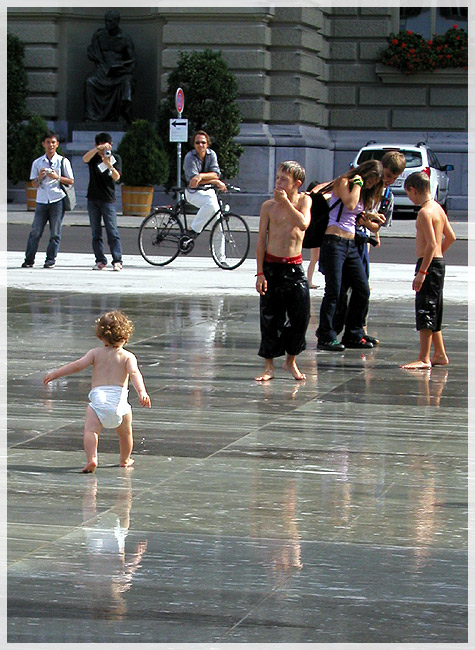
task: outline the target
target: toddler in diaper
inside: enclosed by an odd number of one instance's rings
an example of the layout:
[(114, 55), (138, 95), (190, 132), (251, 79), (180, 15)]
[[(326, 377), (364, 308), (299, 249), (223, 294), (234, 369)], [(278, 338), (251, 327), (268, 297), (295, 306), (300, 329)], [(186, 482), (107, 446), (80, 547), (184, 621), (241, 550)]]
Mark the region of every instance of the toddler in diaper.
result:
[(134, 462), (131, 455), (133, 449), (132, 410), (127, 400), (129, 379), (136, 391), (142, 407), (152, 407), (135, 355), (123, 348), (128, 341), (133, 331), (133, 324), (121, 311), (112, 311), (104, 314), (95, 321), (95, 333), (103, 345), (90, 350), (79, 359), (47, 373), (42, 381), (45, 385), (60, 377), (70, 375), (92, 366), (92, 379), (86, 415), (84, 431), (84, 446), (87, 462), (82, 471), (86, 473), (94, 472), (98, 464), (98, 439), (102, 428), (114, 428), (119, 436), (120, 462), (121, 467), (130, 468)]
[(128, 392), (126, 388), (118, 386), (99, 386), (92, 389), (89, 394), (89, 405), (92, 407), (104, 428), (117, 428), (122, 422), (123, 416), (131, 411), (131, 405), (127, 402)]

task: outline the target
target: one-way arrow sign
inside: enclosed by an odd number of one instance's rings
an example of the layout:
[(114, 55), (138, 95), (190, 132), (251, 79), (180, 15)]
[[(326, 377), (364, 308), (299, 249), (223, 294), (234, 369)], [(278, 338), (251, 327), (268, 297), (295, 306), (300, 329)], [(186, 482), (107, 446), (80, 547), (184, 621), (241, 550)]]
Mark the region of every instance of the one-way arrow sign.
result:
[(188, 139), (188, 119), (179, 119), (175, 118), (169, 120), (170, 129), (169, 136), (170, 142), (186, 142)]

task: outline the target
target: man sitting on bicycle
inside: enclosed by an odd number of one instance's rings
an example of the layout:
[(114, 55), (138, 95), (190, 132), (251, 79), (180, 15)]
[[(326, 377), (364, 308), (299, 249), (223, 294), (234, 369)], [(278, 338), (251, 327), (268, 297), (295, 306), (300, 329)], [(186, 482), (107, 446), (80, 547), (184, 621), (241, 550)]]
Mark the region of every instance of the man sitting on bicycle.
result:
[(187, 185), (185, 196), (187, 201), (199, 209), (191, 225), (191, 229), (186, 233), (191, 237), (195, 237), (199, 234), (206, 223), (220, 208), (214, 188), (200, 189), (201, 185), (213, 185), (222, 191), (226, 191), (226, 185), (220, 179), (220, 170), (216, 153), (210, 148), (211, 142), (209, 135), (204, 130), (198, 130), (193, 137), (194, 148), (186, 154), (184, 161), (184, 174)]

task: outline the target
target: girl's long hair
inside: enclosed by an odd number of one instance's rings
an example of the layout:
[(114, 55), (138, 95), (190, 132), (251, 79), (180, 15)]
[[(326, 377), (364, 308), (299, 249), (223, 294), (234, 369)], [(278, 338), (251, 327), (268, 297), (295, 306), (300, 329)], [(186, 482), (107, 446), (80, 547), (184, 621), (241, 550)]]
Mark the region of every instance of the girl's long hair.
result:
[[(350, 182), (352, 178), (358, 175), (362, 178), (364, 183), (361, 194), (362, 200), (366, 209), (371, 209), (380, 201), (384, 185), (383, 174), (383, 167), (381, 162), (377, 160), (368, 160), (336, 178), (319, 191), (323, 194), (333, 190), (335, 184), (339, 179), (347, 178)], [(372, 188), (365, 188), (365, 184), (368, 179), (377, 177), (378, 181)]]

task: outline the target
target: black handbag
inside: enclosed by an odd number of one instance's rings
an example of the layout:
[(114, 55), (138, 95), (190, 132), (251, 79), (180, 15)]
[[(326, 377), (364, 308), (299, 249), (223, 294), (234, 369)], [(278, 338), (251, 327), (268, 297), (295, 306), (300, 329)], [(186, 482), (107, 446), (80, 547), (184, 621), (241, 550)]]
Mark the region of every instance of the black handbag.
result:
[(302, 245), (303, 248), (317, 248), (321, 246), (324, 234), (328, 224), (330, 212), (340, 202), (341, 206), (337, 221), (339, 221), (343, 207), (343, 203), (338, 198), (330, 207), (322, 192), (317, 192), (310, 195), (312, 199), (311, 212), (311, 220), (304, 237)]
[[(74, 185), (68, 185), (60, 183), (60, 188), (64, 191), (65, 195), (63, 199), (64, 209), (66, 211), (71, 211), (75, 208), (77, 203), (75, 190)], [(65, 177), (63, 164), (64, 156), (61, 160), (61, 175)]]

